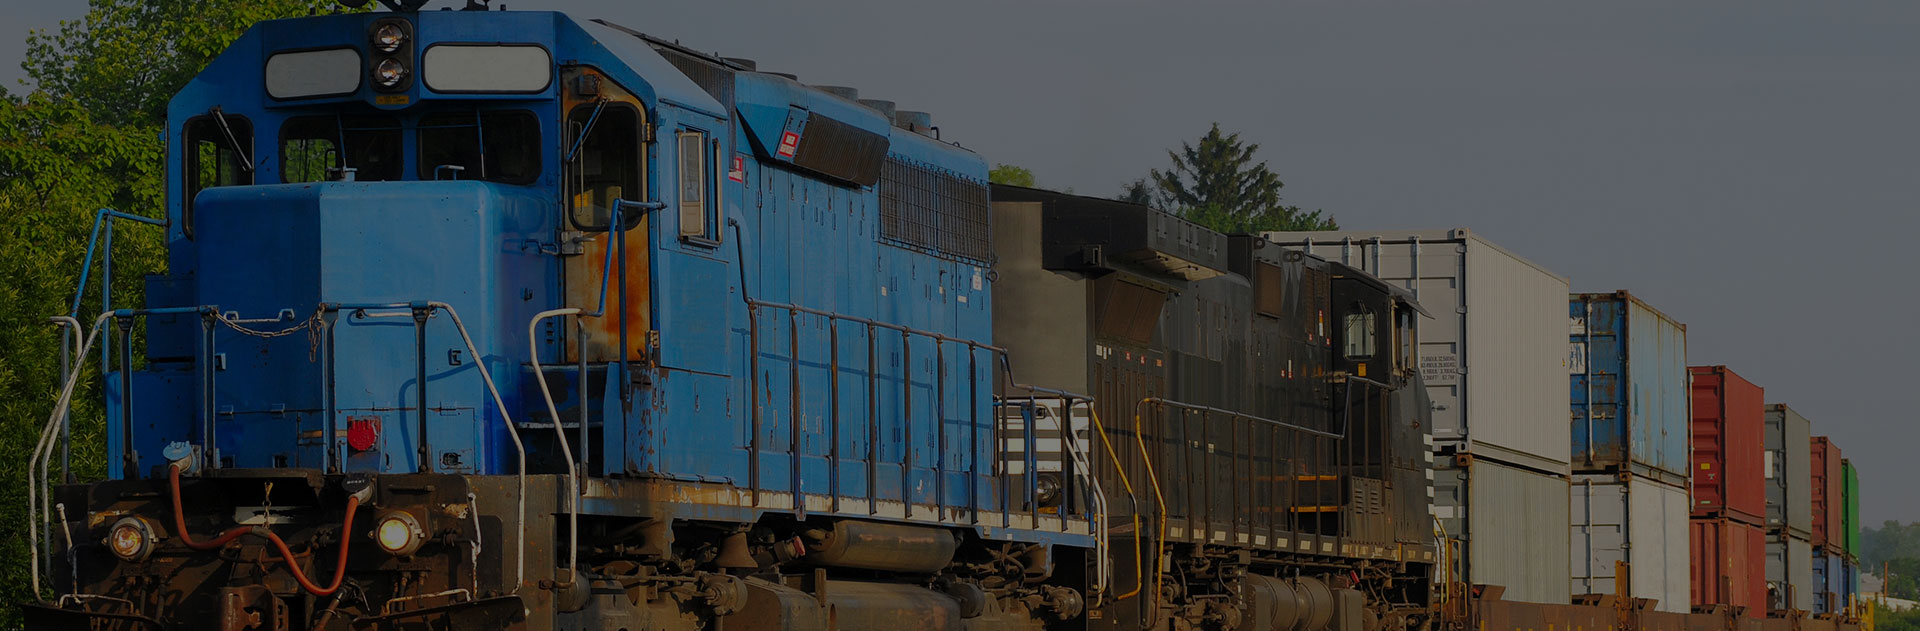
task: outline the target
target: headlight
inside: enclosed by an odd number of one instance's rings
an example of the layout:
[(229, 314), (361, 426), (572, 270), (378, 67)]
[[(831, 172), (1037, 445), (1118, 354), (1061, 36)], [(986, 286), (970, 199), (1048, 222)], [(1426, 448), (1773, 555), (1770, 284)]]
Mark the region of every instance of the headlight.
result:
[(109, 531), (105, 543), (116, 556), (128, 562), (137, 562), (145, 560), (153, 550), (156, 537), (152, 528), (144, 519), (128, 516), (116, 521)]
[(389, 22), (378, 27), (371, 36), (373, 47), (383, 53), (392, 53), (400, 49), (407, 39), (407, 34), (399, 25)]
[(408, 71), (402, 63), (395, 59), (385, 59), (376, 66), (374, 73), (374, 79), (376, 83), (384, 87), (391, 88), (396, 86), (406, 79)]
[(372, 535), (379, 547), (395, 556), (410, 556), (419, 549), (424, 542), (424, 534), (417, 520), (409, 513), (402, 511), (391, 511), (380, 516)]

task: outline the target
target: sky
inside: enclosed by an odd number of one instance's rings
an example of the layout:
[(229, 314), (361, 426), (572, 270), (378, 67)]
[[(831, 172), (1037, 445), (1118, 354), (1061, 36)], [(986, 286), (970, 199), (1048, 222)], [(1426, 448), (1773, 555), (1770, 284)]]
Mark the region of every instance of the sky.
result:
[[(1466, 227), (1569, 278), (1575, 291), (1628, 290), (1688, 325), (1690, 364), (1726, 364), (1814, 421), (1814, 433), (1832, 436), (1862, 473), (1864, 521), (1920, 520), (1920, 485), (1906, 481), (1920, 425), (1914, 422), (1920, 303), (1920, 123), (1920, 3), (1751, 0), (1544, 2), (1537, 0), (1458, 0), (1447, 2), (1306, 1), (970, 0), (966, 2), (521, 0), (510, 8), (566, 10), (609, 20), (703, 50), (756, 59), (761, 70), (796, 73), (806, 83), (859, 87), (863, 96), (931, 112), (943, 135), (997, 162), (1027, 166), (1043, 186), (1102, 196), (1168, 162), (1166, 151), (1205, 133), (1212, 122), (1261, 146), (1259, 155), (1284, 180), (1287, 203), (1328, 211), (1346, 229), (1370, 230)], [(85, 2), (0, 2), (0, 82), (14, 86), (26, 31), (81, 16)]]

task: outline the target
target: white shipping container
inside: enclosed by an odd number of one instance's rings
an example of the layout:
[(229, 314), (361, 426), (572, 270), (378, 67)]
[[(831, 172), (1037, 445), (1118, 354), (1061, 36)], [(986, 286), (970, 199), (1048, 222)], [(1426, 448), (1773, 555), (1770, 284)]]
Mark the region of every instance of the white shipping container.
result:
[(1624, 483), (1616, 475), (1577, 475), (1572, 478), (1569, 501), (1571, 584), (1572, 594), (1616, 594), (1616, 561), (1628, 562), (1631, 597), (1657, 599), (1655, 610), (1687, 614), (1691, 608), (1689, 515), (1691, 506), (1686, 489), (1634, 475)]
[[(1443, 461), (1447, 468), (1435, 469), (1435, 499), (1431, 510), (1448, 538), (1450, 560), (1435, 579), (1504, 586), (1507, 601), (1563, 604), (1570, 601), (1567, 524), (1569, 491), (1567, 478), (1499, 464), (1493, 461), (1467, 458), (1464, 467)], [(1682, 559), (1686, 558), (1683, 538)]]
[(1433, 437), (1437, 448), (1451, 446), (1478, 456), (1563, 474), (1569, 471), (1570, 450), (1569, 415), (1568, 280), (1464, 229), (1375, 232), (1267, 232), (1263, 236), (1279, 244), (1357, 267), (1412, 292), (1433, 318), (1419, 322), (1420, 364), (1434, 409)]

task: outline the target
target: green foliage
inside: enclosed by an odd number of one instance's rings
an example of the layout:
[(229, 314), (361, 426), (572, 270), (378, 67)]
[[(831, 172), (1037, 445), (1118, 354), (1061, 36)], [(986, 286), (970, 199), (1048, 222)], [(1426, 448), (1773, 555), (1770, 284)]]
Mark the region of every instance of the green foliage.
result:
[(1156, 201), (1153, 190), (1145, 178), (1137, 178), (1124, 185), (1121, 193), (1115, 196), (1115, 200), (1142, 205), (1154, 205)]
[[(1862, 540), (1861, 563), (1863, 571), (1874, 574), (1887, 573), (1885, 590), (1889, 597), (1920, 601), (1920, 522), (1903, 524), (1896, 521), (1885, 521), (1881, 528), (1863, 528), (1861, 534)], [(1906, 623), (1915, 625), (1913, 631), (1920, 631), (1920, 614), (1911, 614)], [(1886, 624), (1884, 617), (1881, 624)]]
[(1238, 133), (1224, 134), (1216, 122), (1197, 144), (1183, 143), (1180, 151), (1168, 151), (1172, 164), (1168, 171), (1152, 170), (1149, 178), (1135, 181), (1127, 185), (1118, 199), (1139, 203), (1154, 203), (1217, 231), (1228, 233), (1255, 233), (1265, 231), (1332, 230), (1339, 226), (1321, 210), (1307, 212), (1296, 206), (1283, 206), (1279, 192), (1285, 185), (1264, 161), (1254, 162), (1259, 145), (1242, 143)]
[(169, 98), (255, 22), (340, 9), (333, 0), (217, 0), (146, 2), (135, 0), (91, 0), (88, 13), (81, 20), (62, 22), (57, 32), (36, 31), (29, 37), (25, 68), (40, 90), (72, 100), (103, 123), (111, 125), (163, 123)]
[(991, 183), (1032, 188), (1036, 186), (1036, 180), (1033, 173), (1029, 169), (1015, 165), (1007, 164), (997, 164), (989, 171), (989, 179)]
[[(33, 93), (0, 99), (0, 225), (0, 279), (0, 346), (7, 358), (0, 365), (0, 452), (22, 458), (31, 453), (48, 419), (60, 384), (57, 334), (46, 318), (69, 312), (95, 210), (104, 206), (148, 217), (163, 217), (166, 101), (253, 22), (332, 8), (332, 0), (211, 0), (200, 2), (143, 2), (136, 0), (92, 0), (85, 19), (62, 24), (57, 33), (37, 32), (29, 36), (26, 68), (36, 87)], [(25, 466), (0, 469), (0, 522), (17, 525), (0, 532), (0, 629), (20, 626), (13, 603), (30, 602)], [(122, 222), (114, 235), (114, 305), (138, 304), (143, 275), (163, 270), (163, 235), (156, 227)], [(80, 482), (99, 478), (105, 470), (102, 409), (97, 374), (91, 369), (76, 392), (73, 413), (73, 473)], [(100, 310), (97, 281), (78, 312), (87, 324)]]
[[(1912, 609), (1901, 611), (1896, 611), (1874, 604), (1874, 628), (1878, 631), (1920, 631), (1920, 609)], [(1892, 596), (1896, 598), (1906, 598), (1899, 596)]]

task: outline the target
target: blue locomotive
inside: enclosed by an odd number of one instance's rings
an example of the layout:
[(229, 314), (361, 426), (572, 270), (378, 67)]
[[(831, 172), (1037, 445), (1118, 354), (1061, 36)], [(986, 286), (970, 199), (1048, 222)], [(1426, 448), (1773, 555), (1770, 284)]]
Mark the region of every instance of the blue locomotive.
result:
[[(329, 15), (259, 23), (175, 97), (168, 112), (167, 275), (148, 278), (145, 304), (68, 322), (82, 356), (100, 353), (106, 397), (108, 481), (46, 488), (35, 500), (36, 577), (58, 598), (26, 607), (32, 628), (245, 629), (892, 629), (1411, 628), (1429, 623), (1425, 399), (1410, 357), (1417, 304), (1366, 274), (1243, 236), (1224, 236), (1142, 206), (988, 184), (982, 157), (939, 139), (929, 116), (692, 50), (608, 22), (476, 9)], [(76, 364), (34, 464), (49, 456), (81, 366)]]

